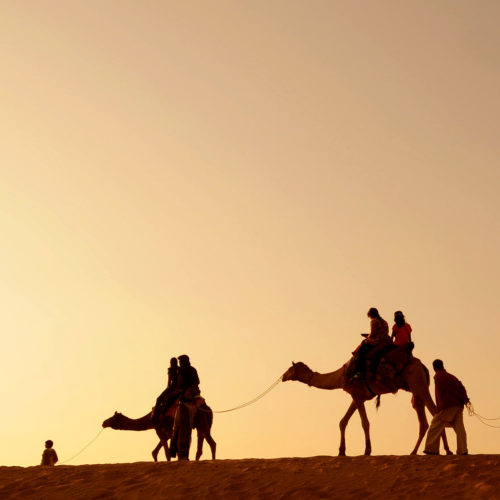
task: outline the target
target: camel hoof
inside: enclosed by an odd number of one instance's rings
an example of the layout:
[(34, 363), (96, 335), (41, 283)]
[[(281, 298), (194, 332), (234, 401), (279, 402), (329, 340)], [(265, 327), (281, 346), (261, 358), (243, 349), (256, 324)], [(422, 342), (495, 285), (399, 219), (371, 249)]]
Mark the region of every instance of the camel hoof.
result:
[(339, 452), (338, 456), (346, 456), (345, 450), (339, 450)]

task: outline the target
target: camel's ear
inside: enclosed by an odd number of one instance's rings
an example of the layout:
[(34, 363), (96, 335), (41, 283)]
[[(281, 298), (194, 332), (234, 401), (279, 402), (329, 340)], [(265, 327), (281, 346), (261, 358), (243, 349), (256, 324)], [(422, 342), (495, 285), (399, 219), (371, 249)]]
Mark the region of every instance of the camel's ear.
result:
[(296, 365), (296, 363), (292, 361), (292, 366), (295, 367)]
[(117, 415), (118, 413), (119, 412), (115, 411), (114, 415)]

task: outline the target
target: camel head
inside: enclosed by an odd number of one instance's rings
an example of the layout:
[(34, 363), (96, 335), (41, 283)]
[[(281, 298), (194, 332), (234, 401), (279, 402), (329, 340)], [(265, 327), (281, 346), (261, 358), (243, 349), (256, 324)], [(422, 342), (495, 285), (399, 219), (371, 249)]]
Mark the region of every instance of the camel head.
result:
[(294, 380), (298, 380), (303, 381), (308, 379), (311, 377), (312, 373), (311, 369), (303, 362), (292, 362), (292, 366), (283, 374), (282, 381)]
[(110, 427), (113, 429), (119, 429), (119, 427), (120, 423), (123, 418), (122, 414), (116, 411), (115, 411), (114, 415), (104, 421), (103, 420), (102, 427), (105, 428)]

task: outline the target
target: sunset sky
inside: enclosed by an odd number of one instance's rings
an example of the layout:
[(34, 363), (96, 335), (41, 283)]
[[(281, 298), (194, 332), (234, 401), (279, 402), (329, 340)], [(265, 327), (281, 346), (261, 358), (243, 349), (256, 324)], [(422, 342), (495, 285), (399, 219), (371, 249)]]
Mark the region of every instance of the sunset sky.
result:
[[(0, 235), (0, 330), (2, 335), (0, 465), (37, 465), (46, 439), (52, 439), (61, 461), (77, 452), (100, 431), (102, 421), (118, 410), (133, 418), (145, 415), (165, 386), (169, 357), (187, 353), (200, 374), (202, 393), (213, 410), (224, 410), (248, 401), (271, 385), (295, 361), (302, 361), (324, 373), (342, 366), (369, 327), (366, 311), (375, 305), (392, 327), (394, 310), (402, 309), (413, 329), (415, 353), (429, 368), (436, 357), (464, 383), (478, 414), (500, 418), (499, 376), (500, 246), (500, 93), (500, 5), (499, 1), (304, 1), (0, 0)], [(288, 381), (248, 408), (215, 416), (213, 431), (219, 458), (336, 455), (339, 443), (338, 423), (351, 402), (347, 393), (314, 389)], [(373, 454), (407, 454), (417, 440), (418, 424), (408, 393), (384, 396), (378, 413), (369, 401)], [(153, 431), (138, 433), (107, 430), (71, 464), (147, 461), (158, 439)], [(500, 432), (465, 416), (470, 453), (499, 453)], [(347, 454), (363, 454), (364, 438), (357, 413), (347, 429)], [(455, 434), (447, 431), (453, 451)]]

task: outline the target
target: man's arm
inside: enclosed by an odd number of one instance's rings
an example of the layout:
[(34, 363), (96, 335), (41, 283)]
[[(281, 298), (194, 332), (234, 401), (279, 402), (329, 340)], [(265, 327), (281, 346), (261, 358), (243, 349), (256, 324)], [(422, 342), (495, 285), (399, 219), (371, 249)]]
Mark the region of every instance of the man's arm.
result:
[(461, 381), (457, 379), (457, 396), (462, 400), (463, 404), (468, 404), (469, 400), (466, 389), (465, 388)]

